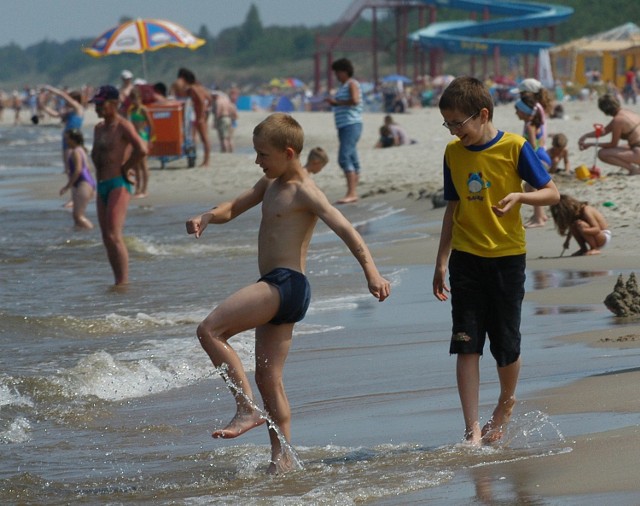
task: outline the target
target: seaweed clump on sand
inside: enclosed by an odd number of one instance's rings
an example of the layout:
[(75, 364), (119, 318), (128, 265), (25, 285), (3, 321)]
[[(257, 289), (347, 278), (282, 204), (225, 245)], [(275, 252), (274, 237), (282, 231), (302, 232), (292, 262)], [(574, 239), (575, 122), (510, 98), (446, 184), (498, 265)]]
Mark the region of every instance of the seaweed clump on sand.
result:
[(605, 297), (604, 304), (609, 310), (617, 316), (624, 317), (634, 316), (640, 314), (640, 295), (635, 274), (632, 272), (625, 283), (622, 275), (619, 276), (612, 292)]

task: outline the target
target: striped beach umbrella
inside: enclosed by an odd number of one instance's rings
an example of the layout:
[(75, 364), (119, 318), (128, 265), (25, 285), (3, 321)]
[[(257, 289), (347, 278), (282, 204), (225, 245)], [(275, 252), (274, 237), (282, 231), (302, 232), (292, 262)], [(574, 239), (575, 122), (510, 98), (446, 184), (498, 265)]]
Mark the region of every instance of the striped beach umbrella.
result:
[(183, 27), (170, 21), (155, 19), (138, 19), (125, 22), (106, 31), (94, 40), (89, 47), (82, 48), (82, 51), (94, 57), (100, 57), (118, 54), (125, 52), (142, 54), (143, 63), (143, 73), (146, 79), (146, 64), (144, 54), (149, 51), (153, 51), (167, 47), (173, 47), (188, 48), (194, 50), (204, 45), (206, 41), (196, 37)]

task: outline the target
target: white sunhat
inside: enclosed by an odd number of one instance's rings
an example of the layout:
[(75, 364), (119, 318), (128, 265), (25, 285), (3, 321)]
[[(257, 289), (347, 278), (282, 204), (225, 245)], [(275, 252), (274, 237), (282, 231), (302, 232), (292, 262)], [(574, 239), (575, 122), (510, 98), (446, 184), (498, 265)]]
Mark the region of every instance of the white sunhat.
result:
[(541, 82), (536, 79), (532, 78), (527, 78), (520, 83), (518, 87), (521, 92), (525, 92), (538, 93), (543, 87)]
[(133, 74), (131, 71), (127, 70), (123, 70), (121, 74), (121, 77), (124, 79), (129, 79), (133, 78)]

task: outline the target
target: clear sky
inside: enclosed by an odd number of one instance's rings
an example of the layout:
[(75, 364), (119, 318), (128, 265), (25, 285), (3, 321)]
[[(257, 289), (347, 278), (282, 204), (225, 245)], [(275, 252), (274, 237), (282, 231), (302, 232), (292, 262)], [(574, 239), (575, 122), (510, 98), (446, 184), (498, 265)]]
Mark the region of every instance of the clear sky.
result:
[(351, 0), (11, 0), (4, 6), (2, 28), (0, 32), (0, 48), (14, 42), (23, 48), (47, 39), (58, 42), (85, 37), (94, 38), (118, 23), (121, 17), (166, 19), (179, 24), (193, 32), (197, 32), (202, 25), (206, 25), (212, 35), (217, 35), (222, 29), (240, 25), (245, 19), (251, 4), (256, 4), (263, 26), (291, 26), (300, 25), (313, 26), (330, 24), (338, 20), (351, 4)]

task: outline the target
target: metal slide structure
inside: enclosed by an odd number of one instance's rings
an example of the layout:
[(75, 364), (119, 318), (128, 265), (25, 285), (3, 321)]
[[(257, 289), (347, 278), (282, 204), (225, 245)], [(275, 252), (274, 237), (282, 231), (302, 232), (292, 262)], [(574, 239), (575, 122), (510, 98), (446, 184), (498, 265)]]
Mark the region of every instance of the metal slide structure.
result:
[[(424, 49), (440, 49), (447, 53), (468, 54), (498, 54), (502, 56), (521, 54), (538, 54), (540, 50), (550, 48), (554, 43), (531, 40), (505, 40), (489, 38), (488, 34), (517, 30), (532, 30), (554, 26), (568, 19), (573, 13), (573, 8), (548, 4), (495, 0), (420, 0), (425, 4), (436, 7), (456, 9), (478, 13), (482, 20), (471, 20), (433, 23), (426, 28), (416, 31), (408, 36), (411, 41), (418, 44)], [(489, 16), (500, 16), (490, 20)]]

